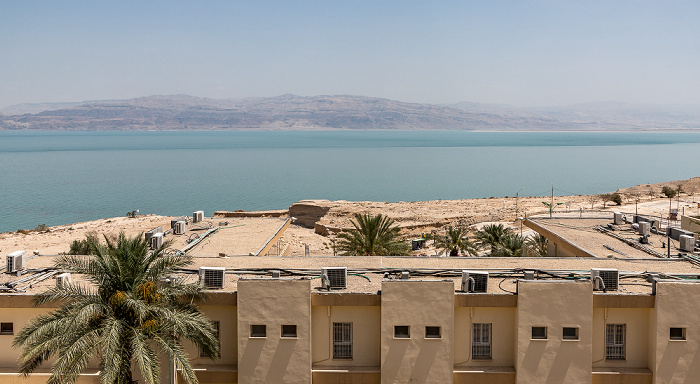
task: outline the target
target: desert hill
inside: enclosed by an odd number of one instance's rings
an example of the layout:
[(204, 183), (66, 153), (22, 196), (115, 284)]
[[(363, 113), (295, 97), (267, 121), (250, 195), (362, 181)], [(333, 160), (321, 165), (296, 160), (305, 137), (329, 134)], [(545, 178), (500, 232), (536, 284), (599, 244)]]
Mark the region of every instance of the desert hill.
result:
[(498, 104), (460, 103), (448, 105), (418, 104), (380, 98), (344, 95), (328, 96), (306, 96), (285, 95), (267, 98), (216, 99), (179, 95), (164, 96), (157, 95), (125, 100), (92, 101), (79, 103), (57, 103), (21, 104), (0, 109), (0, 129), (11, 130), (339, 130), (498, 130), (507, 131), (526, 130), (549, 131), (581, 130), (585, 131), (674, 130), (684, 131), (700, 130), (700, 106), (688, 105), (645, 105), (614, 103), (595, 103), (558, 107), (524, 108)]

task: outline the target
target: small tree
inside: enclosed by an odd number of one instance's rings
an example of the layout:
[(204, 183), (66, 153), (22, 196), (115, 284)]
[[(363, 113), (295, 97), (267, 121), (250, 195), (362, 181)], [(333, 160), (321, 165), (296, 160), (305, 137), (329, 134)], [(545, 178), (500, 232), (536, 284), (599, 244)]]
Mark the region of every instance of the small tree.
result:
[(398, 227), (393, 226), (394, 221), (388, 217), (381, 214), (375, 216), (368, 214), (355, 214), (355, 219), (351, 222), (353, 229), (342, 232), (338, 235), (337, 249), (344, 255), (360, 255), (369, 256), (373, 255), (384, 256), (391, 256), (410, 255), (410, 247), (404, 240), (400, 238), (400, 231)]
[(666, 197), (671, 198), (675, 197), (678, 193), (677, 190), (669, 186), (663, 186), (662, 191), (662, 195), (663, 193)]
[(471, 241), (467, 239), (467, 231), (463, 228), (460, 227), (454, 228), (450, 225), (446, 234), (441, 236), (439, 235), (435, 237), (435, 247), (441, 251), (441, 253), (449, 254), (449, 256), (457, 256), (460, 252), (474, 256), (476, 255), (476, 246)]

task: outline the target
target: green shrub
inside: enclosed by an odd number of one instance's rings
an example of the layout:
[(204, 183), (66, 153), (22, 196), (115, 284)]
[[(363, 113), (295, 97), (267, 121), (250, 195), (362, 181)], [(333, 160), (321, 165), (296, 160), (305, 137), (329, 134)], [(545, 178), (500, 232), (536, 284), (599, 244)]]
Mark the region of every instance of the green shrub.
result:
[(666, 197), (671, 198), (675, 197), (677, 195), (677, 191), (671, 187), (667, 186), (665, 186), (662, 188), (662, 192)]

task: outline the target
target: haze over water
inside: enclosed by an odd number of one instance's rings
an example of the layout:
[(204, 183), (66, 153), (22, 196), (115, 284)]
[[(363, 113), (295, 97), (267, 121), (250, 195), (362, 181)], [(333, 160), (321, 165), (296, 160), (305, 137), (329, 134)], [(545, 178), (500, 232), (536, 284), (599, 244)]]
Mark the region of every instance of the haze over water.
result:
[(557, 195), (605, 193), (633, 185), (685, 179), (697, 176), (700, 133), (612, 133), (421, 131), (382, 132), (378, 131), (343, 132), (0, 132), (0, 231), (35, 228), (38, 224), (56, 225), (116, 216), (138, 209), (144, 214), (180, 215), (203, 209), (208, 217), (216, 210), (248, 210), (285, 209), (301, 199), (409, 201), (513, 196), (524, 186), (521, 196), (549, 195), (553, 183)]

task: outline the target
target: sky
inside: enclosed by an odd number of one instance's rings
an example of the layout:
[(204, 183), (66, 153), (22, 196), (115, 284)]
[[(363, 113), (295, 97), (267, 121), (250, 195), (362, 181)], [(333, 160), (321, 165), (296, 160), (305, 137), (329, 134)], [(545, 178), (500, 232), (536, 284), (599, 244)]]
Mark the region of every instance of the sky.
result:
[(0, 0), (0, 108), (21, 103), (122, 99), (159, 94), (182, 94), (214, 98), (268, 97), (289, 94), (306, 96), (346, 94), (379, 97), (418, 103), (449, 104), (464, 101), (507, 104), (528, 107), (607, 101), (662, 104), (700, 104), (700, 1), (617, 1), (613, 0), (429, 1), (328, 0), (310, 1), (71, 1)]

